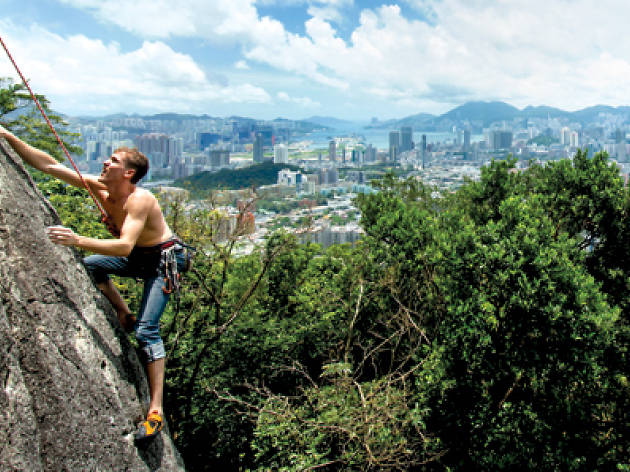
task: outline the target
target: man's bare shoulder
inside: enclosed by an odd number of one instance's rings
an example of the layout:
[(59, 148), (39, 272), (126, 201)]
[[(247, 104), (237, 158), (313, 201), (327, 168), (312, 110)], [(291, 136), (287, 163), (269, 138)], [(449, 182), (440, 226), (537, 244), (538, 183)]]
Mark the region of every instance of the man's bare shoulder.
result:
[(152, 192), (143, 188), (138, 187), (128, 196), (126, 204), (127, 207), (144, 208), (149, 208), (155, 205), (159, 205), (157, 199)]
[(152, 202), (157, 200), (154, 194), (148, 190), (140, 187), (136, 187), (130, 195), (129, 194), (128, 200), (141, 201), (150, 201)]

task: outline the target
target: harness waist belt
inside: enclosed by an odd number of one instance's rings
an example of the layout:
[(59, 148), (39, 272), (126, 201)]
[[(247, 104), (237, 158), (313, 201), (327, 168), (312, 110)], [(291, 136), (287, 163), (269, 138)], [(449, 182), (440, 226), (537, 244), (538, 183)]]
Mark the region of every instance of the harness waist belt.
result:
[(147, 247), (139, 246), (135, 246), (133, 251), (143, 254), (147, 254), (158, 253), (165, 249), (166, 249), (176, 244), (185, 245), (178, 237), (173, 237), (163, 242), (153, 246), (145, 246)]

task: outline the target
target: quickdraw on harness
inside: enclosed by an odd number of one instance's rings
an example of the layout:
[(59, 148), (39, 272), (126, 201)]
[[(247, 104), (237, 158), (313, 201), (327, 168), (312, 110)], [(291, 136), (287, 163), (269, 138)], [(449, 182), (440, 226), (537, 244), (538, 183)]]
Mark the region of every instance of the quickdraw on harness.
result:
[(101, 222), (105, 225), (110, 233), (116, 237), (120, 236), (120, 232), (115, 226), (89, 187), (56, 131), (53, 126), (29, 85), (21, 71), (14, 60), (1, 36), (0, 38), (0, 42), (16, 71), (30, 94), (32, 99), (36, 105), (58, 142), (75, 171), (78, 175), (82, 183), (92, 198), (95, 204), (102, 216)]
[(162, 289), (165, 294), (178, 293), (180, 288), (180, 271), (178, 267), (177, 252), (185, 250), (184, 256), (185, 260), (181, 272), (186, 273), (191, 267), (193, 253), (195, 248), (184, 243), (176, 237), (164, 243), (160, 246), (161, 252), (160, 269), (164, 277), (165, 286)]

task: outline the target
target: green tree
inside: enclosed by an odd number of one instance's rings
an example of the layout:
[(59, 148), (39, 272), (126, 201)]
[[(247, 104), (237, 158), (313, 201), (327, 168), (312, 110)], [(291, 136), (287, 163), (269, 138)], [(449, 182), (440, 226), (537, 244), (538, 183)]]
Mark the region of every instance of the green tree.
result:
[(396, 300), (414, 315), (414, 322), (425, 330), (428, 343), (416, 351), (415, 358), (421, 367), (416, 378), (417, 407), (430, 413), (426, 420), (428, 431), (436, 436), (447, 451), (441, 462), (460, 470), (525, 468), (588, 470), (616, 463), (609, 453), (615, 446), (609, 431), (615, 424), (606, 395), (620, 385), (607, 368), (606, 353), (613, 347), (619, 310), (610, 306), (587, 270), (586, 255), (582, 248), (583, 237), (558, 228), (558, 219), (550, 210), (548, 195), (535, 192), (533, 175), (511, 172), (514, 161), (494, 162), (482, 172), (481, 181), (469, 184), (442, 202), (420, 202), (416, 192), (409, 193), (409, 183), (392, 182), (380, 194), (361, 197), (359, 201), (368, 238), (377, 261), (389, 271)]
[[(27, 90), (23, 84), (15, 84), (8, 78), (0, 79), (0, 123), (17, 136), (33, 146), (43, 150), (61, 161), (65, 158), (57, 140), (40, 113)], [(51, 110), (49, 101), (42, 95), (36, 95), (36, 97), (69, 152), (79, 155), (83, 152), (81, 148), (71, 143), (79, 135), (69, 132), (66, 128), (66, 123), (61, 116)]]
[[(415, 467), (409, 462), (376, 463), (367, 451), (356, 416), (358, 385), (367, 392), (374, 381), (400, 388), (398, 397), (391, 391), (357, 410), (376, 418), (390, 407), (386, 398), (404, 399), (394, 428), (375, 421), (384, 431), (396, 431), (391, 443), (379, 443), (384, 452), (404, 437), (418, 466), (430, 469), (485, 470), (542, 469), (591, 470), (614, 467), (624, 460), (619, 414), (612, 392), (623, 386), (609, 366), (607, 355), (615, 346), (620, 309), (610, 305), (587, 268), (582, 233), (575, 235), (558, 226), (558, 219), (551, 213), (546, 193), (533, 191), (532, 175), (512, 172), (513, 161), (494, 163), (482, 173), (481, 182), (468, 184), (453, 197), (432, 199), (427, 189), (417, 182), (385, 179), (378, 194), (358, 197), (366, 235), (362, 265), (350, 264), (346, 256), (337, 265), (351, 267), (352, 278), (326, 277), (328, 289), (345, 301), (328, 318), (345, 348), (331, 351), (330, 360), (345, 360), (342, 368), (342, 390), (317, 377), (297, 400), (269, 394), (267, 403), (257, 405), (258, 423), (255, 446), (261, 465), (288, 470), (327, 465), (342, 470)], [(324, 307), (314, 306), (311, 292), (297, 310), (309, 307), (311, 315)], [(412, 440), (421, 433), (426, 440), (420, 445)], [(324, 392), (328, 402), (319, 402), (319, 392)], [(316, 294), (326, 293), (321, 286), (314, 285)], [(315, 281), (311, 274), (304, 289)]]

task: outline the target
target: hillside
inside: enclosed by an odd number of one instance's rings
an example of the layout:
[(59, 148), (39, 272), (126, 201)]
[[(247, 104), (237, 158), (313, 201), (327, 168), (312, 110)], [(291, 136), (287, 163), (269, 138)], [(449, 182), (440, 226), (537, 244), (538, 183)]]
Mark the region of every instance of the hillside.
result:
[(341, 130), (351, 128), (356, 128), (357, 124), (351, 121), (344, 120), (332, 117), (326, 116), (312, 116), (301, 121), (317, 124), (325, 128), (337, 129)]
[(220, 188), (227, 189), (241, 189), (254, 186), (257, 187), (276, 183), (278, 172), (283, 169), (299, 170), (299, 167), (286, 164), (274, 164), (270, 161), (250, 166), (246, 168), (233, 170), (229, 169), (223, 169), (217, 172), (213, 172), (205, 171), (186, 178), (177, 180), (174, 185), (183, 187), (193, 191), (206, 191)]
[(503, 102), (470, 102), (455, 108), (448, 112), (440, 116), (440, 119), (459, 120), (465, 120), (481, 122), (486, 126), (494, 121), (506, 120), (510, 120), (518, 116), (520, 112), (517, 108)]
[(453, 126), (460, 125), (471, 125), (479, 130), (483, 127), (487, 127), (492, 123), (517, 119), (531, 119), (560, 118), (585, 124), (594, 120), (602, 113), (621, 116), (625, 118), (630, 118), (630, 108), (623, 106), (615, 107), (599, 105), (572, 112), (548, 106), (528, 106), (521, 110), (511, 105), (500, 101), (488, 102), (477, 101), (464, 104), (453, 109), (439, 116), (435, 116), (423, 113), (408, 116), (401, 119), (380, 123), (373, 127), (394, 129), (404, 126), (411, 126), (415, 129), (428, 131), (437, 130), (448, 130)]

